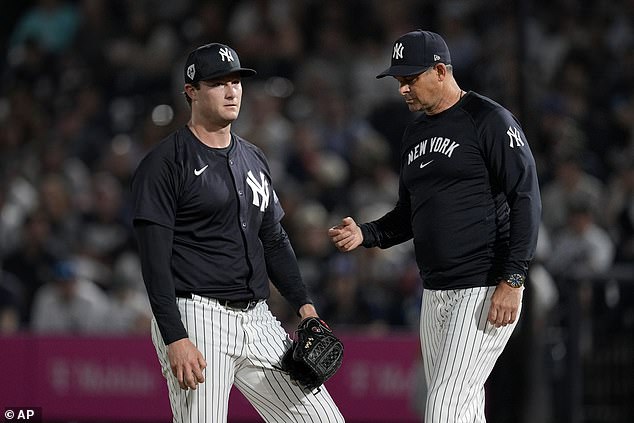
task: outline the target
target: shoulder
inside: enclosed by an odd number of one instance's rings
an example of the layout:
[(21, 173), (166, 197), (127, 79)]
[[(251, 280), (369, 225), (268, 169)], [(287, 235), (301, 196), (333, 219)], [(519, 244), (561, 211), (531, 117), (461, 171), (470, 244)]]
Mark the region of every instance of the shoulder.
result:
[(259, 147), (242, 137), (234, 133), (234, 138), (236, 142), (236, 148), (246, 152), (259, 155), (264, 156), (263, 151)]
[(260, 161), (266, 163), (267, 161), (266, 157), (263, 151), (257, 146), (243, 138), (235, 134), (234, 133), (234, 138), (236, 143), (234, 151), (235, 154), (241, 155), (248, 159), (249, 157), (254, 160)]
[(158, 142), (155, 146), (151, 148), (141, 160), (137, 168), (136, 173), (147, 172), (164, 166), (173, 167), (183, 160), (187, 145), (186, 139), (187, 135), (183, 128), (173, 132)]
[(497, 102), (487, 97), (472, 91), (465, 96), (459, 108), (469, 116), (476, 126), (481, 126), (501, 121), (517, 121), (510, 111)]
[(165, 158), (176, 158), (179, 152), (182, 152), (186, 144), (185, 142), (186, 134), (185, 128), (181, 128), (168, 135), (151, 148), (142, 160), (143, 161), (150, 161)]

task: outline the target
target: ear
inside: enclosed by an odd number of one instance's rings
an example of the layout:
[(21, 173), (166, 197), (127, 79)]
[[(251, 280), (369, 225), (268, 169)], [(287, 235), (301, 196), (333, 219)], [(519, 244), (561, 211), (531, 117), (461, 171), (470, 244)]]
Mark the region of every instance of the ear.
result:
[(184, 89), (184, 91), (189, 98), (193, 101), (195, 100), (197, 95), (197, 90), (195, 86), (191, 84), (185, 84)]
[(437, 63), (439, 64), (435, 65), (434, 70), (436, 73), (438, 81), (442, 81), (447, 77), (448, 71), (447, 66), (443, 63)]

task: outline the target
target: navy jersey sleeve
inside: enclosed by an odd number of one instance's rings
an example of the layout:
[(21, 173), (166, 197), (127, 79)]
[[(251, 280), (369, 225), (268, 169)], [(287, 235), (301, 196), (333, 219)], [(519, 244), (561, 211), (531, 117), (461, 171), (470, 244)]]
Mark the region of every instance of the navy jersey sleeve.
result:
[(188, 336), (181, 319), (180, 313), (175, 302), (175, 294), (171, 277), (170, 261), (173, 238), (173, 230), (148, 221), (136, 220), (134, 228), (139, 247), (143, 278), (146, 286), (152, 311), (157, 323), (162, 337), (166, 345)]
[(133, 177), (132, 183), (133, 215), (134, 220), (147, 220), (173, 229), (177, 199), (177, 192), (179, 172), (174, 157), (174, 153), (164, 144), (149, 154), (142, 160)]
[(480, 130), (480, 137), (486, 162), (494, 185), (498, 187), (505, 195), (509, 207), (510, 231), (508, 259), (504, 266), (504, 275), (519, 273), (525, 275), (530, 261), (534, 255), (541, 216), (541, 202), (535, 162), (528, 143), (519, 123), (509, 111), (500, 107), (489, 113), (482, 123)]
[(275, 222), (270, 226), (263, 226), (261, 232), (261, 237), (263, 245), (266, 264), (268, 275), (283, 297), (289, 302), (296, 312), (301, 306), (312, 302), (307, 292), (307, 289), (302, 279), (294, 250), (286, 233), (279, 222)]
[(139, 246), (143, 277), (153, 313), (164, 341), (167, 344), (187, 336), (176, 304), (174, 283), (171, 268), (171, 248), (173, 240), (173, 230), (177, 198), (177, 167), (168, 149), (160, 147), (144, 158), (137, 169), (132, 180), (133, 215), (135, 232)]

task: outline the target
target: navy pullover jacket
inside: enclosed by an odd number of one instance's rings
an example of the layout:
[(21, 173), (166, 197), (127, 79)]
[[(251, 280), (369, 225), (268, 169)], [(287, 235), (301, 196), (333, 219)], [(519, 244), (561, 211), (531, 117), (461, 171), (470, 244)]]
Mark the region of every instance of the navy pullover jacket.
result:
[(526, 275), (529, 263), (534, 254), (541, 215), (541, 202), (535, 163), (529, 145), (518, 121), (510, 112), (492, 100), (470, 91), (454, 106), (436, 115), (421, 115), (405, 129), (401, 146), (399, 198), (394, 209), (378, 220), (360, 225), (364, 238), (363, 246), (387, 248), (413, 238), (417, 262), (425, 289), (445, 290), (495, 285), (499, 279), (514, 273)]

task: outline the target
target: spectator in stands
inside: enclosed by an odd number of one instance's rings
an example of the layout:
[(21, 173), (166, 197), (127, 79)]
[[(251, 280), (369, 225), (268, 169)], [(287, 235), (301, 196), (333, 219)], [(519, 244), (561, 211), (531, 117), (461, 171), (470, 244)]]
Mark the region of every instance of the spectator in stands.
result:
[(19, 46), (28, 41), (34, 41), (45, 50), (52, 53), (60, 54), (65, 52), (70, 46), (73, 40), (78, 24), (78, 16), (77, 11), (72, 2), (57, 0), (38, 0), (19, 20), (13, 31), (11, 38), (11, 45), (14, 47)]
[(621, 165), (616, 171), (608, 186), (605, 204), (606, 223), (611, 234), (616, 242), (616, 254), (615, 261), (621, 263), (634, 263), (634, 154), (624, 154), (624, 159)]
[(16, 277), (0, 269), (0, 335), (7, 334), (11, 334), (17, 332), (21, 327), (21, 319), (22, 309), (24, 305), (23, 300), (22, 287)]
[(135, 281), (128, 280), (125, 274), (119, 273), (115, 273), (110, 282), (108, 291), (110, 302), (108, 317), (108, 325), (106, 329), (109, 332), (123, 334), (138, 334), (145, 335), (150, 332), (152, 314), (151, 313), (150, 305), (146, 294), (138, 289)]
[(119, 182), (110, 174), (106, 172), (98, 172), (92, 175), (92, 184), (91, 191), (92, 197), (89, 208), (82, 217), (81, 232), (79, 236), (80, 248), (79, 255), (82, 265), (91, 269), (91, 279), (100, 286), (107, 288), (111, 277), (111, 270), (119, 256), (132, 245), (132, 231), (125, 225), (123, 211), (123, 191)]
[(78, 239), (81, 232), (80, 226), (79, 213), (74, 202), (75, 198), (68, 180), (64, 175), (57, 173), (50, 173), (42, 176), (37, 186), (39, 198), (39, 203), (49, 222), (51, 234), (51, 242), (55, 242), (55, 250), (64, 255), (68, 254), (76, 248)]
[(23, 325), (29, 325), (33, 299), (36, 291), (49, 280), (47, 272), (56, 260), (55, 248), (52, 242), (49, 219), (43, 211), (36, 209), (27, 216), (23, 225), (19, 243), (5, 256), (3, 263), (4, 270), (15, 276), (20, 283), (23, 306), (20, 318)]
[(55, 263), (52, 270), (51, 281), (41, 287), (36, 293), (33, 305), (31, 328), (38, 333), (44, 333), (91, 334), (105, 331), (108, 324), (109, 301), (105, 293), (94, 282), (78, 277), (74, 263), (67, 260), (62, 260)]
[[(352, 327), (357, 330), (362, 330), (363, 326), (372, 323), (372, 317), (371, 306), (366, 299), (364, 293), (365, 287), (361, 288), (365, 281), (361, 281), (359, 277), (360, 272), (354, 259), (347, 257), (334, 257), (328, 267), (330, 269), (328, 278), (321, 291), (327, 294), (322, 300), (323, 304), (320, 308), (324, 317), (331, 325)], [(385, 328), (386, 324), (382, 321), (378, 323)]]
[[(586, 355), (591, 353), (594, 341), (593, 322), (593, 304), (596, 298), (594, 279), (610, 269), (614, 258), (615, 246), (607, 231), (598, 225), (595, 220), (591, 202), (586, 197), (572, 198), (567, 208), (569, 212), (567, 224), (561, 232), (553, 236), (553, 250), (545, 263), (545, 267), (553, 277), (559, 289), (559, 294), (564, 304), (569, 304), (572, 298), (579, 303), (579, 313), (574, 324), (579, 327), (580, 334), (579, 347), (582, 354)], [(565, 321), (566, 317), (559, 315)]]
[(573, 203), (575, 198), (585, 198), (587, 208), (590, 213), (596, 213), (600, 208), (603, 186), (601, 181), (584, 171), (580, 162), (575, 155), (567, 155), (560, 158), (555, 165), (555, 178), (544, 185), (542, 191), (543, 213), (543, 222), (547, 229), (553, 234), (564, 228), (568, 221), (568, 206)]
[(597, 224), (594, 217), (592, 200), (585, 197), (571, 198), (566, 208), (568, 212), (567, 224), (561, 233), (553, 235), (553, 250), (545, 264), (549, 272), (556, 278), (578, 278), (591, 277), (606, 271), (612, 265), (615, 249), (614, 243), (607, 232)]

